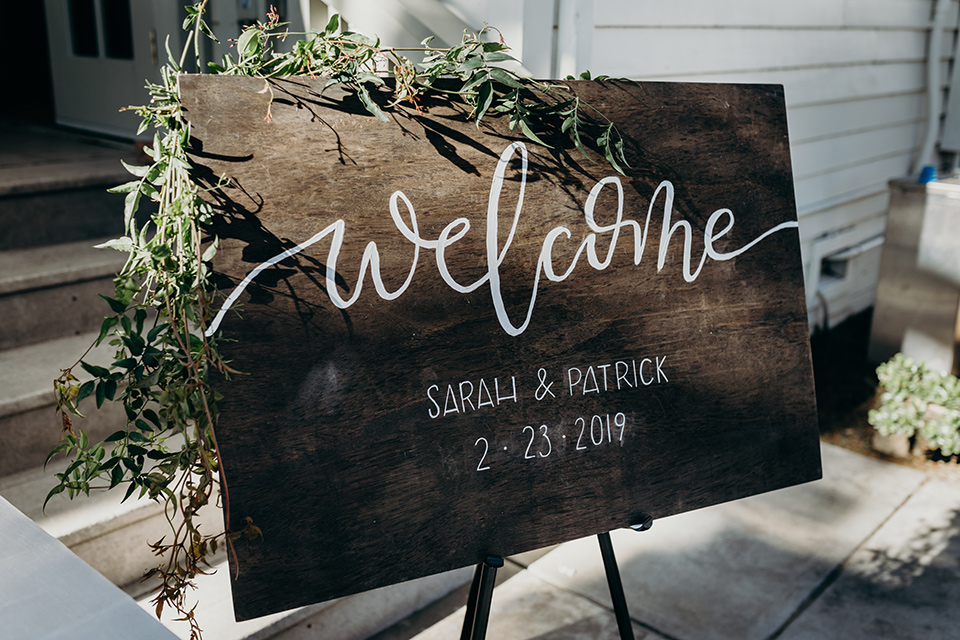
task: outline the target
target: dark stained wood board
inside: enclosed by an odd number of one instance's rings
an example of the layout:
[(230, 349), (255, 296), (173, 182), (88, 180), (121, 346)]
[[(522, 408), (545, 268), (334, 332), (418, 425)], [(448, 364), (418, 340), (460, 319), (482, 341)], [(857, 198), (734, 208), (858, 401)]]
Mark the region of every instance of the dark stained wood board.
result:
[[(503, 118), (476, 128), (457, 104), (428, 101), (426, 114), (396, 109), (388, 125), (367, 114), (353, 94), (319, 79), (272, 81), (235, 77), (185, 76), (180, 82), (197, 176), (211, 185), (222, 175), (233, 184), (210, 195), (222, 215), (214, 230), (222, 240), (214, 265), (223, 295), (241, 292), (222, 317), (220, 347), (241, 375), (216, 382), (223, 395), (218, 433), (230, 501), (231, 530), (250, 518), (263, 532), (262, 540), (237, 545), (239, 570), (232, 583), (237, 618), (245, 619), (480, 562), (487, 554), (508, 555), (630, 525), (647, 513), (658, 518), (820, 478), (821, 472), (805, 301), (783, 96), (780, 86), (651, 83), (575, 82), (569, 84), (621, 128), (630, 165), (622, 177), (601, 159), (588, 160), (560, 138), (548, 150), (510, 132)], [(378, 294), (369, 263), (356, 302), (338, 309), (328, 290), (345, 301), (355, 295), (365, 250), (374, 241), (384, 295)], [(683, 258), (688, 227), (691, 276), (684, 278)], [(343, 234), (338, 250), (331, 251), (338, 220)], [(492, 184), (502, 189), (489, 215)], [(667, 210), (674, 234), (662, 233)], [(617, 183), (624, 193), (619, 225)]]

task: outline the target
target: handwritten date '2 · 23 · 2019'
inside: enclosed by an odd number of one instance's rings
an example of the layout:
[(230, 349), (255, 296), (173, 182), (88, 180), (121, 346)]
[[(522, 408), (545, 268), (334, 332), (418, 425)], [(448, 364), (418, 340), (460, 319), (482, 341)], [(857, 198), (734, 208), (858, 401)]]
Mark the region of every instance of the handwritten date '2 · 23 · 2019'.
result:
[[(531, 294), (525, 318), (519, 326), (513, 324), (506, 311), (502, 295), (499, 269), (513, 240), (522, 210), (528, 165), (527, 148), (522, 142), (514, 142), (505, 149), (499, 158), (493, 177), (488, 201), (485, 242), (487, 272), (474, 282), (466, 285), (457, 282), (449, 272), (446, 260), (446, 251), (470, 230), (468, 218), (457, 218), (443, 229), (436, 240), (423, 239), (419, 234), (416, 212), (411, 202), (402, 191), (393, 192), (389, 202), (390, 215), (397, 229), (413, 246), (412, 264), (406, 279), (398, 289), (391, 292), (384, 286), (380, 270), (380, 255), (375, 241), (367, 244), (362, 257), (357, 283), (352, 296), (345, 300), (340, 296), (335, 280), (337, 262), (346, 232), (346, 223), (340, 218), (309, 239), (273, 257), (252, 270), (228, 297), (208, 328), (207, 335), (213, 335), (229, 309), (248, 285), (264, 270), (298, 253), (329, 235), (332, 239), (326, 262), (325, 287), (332, 303), (341, 310), (350, 307), (360, 296), (364, 277), (368, 270), (378, 295), (385, 300), (394, 300), (404, 293), (413, 280), (421, 249), (435, 251), (437, 269), (445, 283), (456, 292), (467, 294), (488, 283), (497, 318), (504, 331), (511, 336), (521, 335), (531, 323), (541, 276), (558, 283), (569, 277), (583, 254), (592, 268), (601, 272), (611, 264), (620, 234), (625, 231), (633, 231), (635, 266), (640, 264), (646, 244), (650, 221), (659, 197), (663, 196), (663, 221), (659, 244), (657, 270), (662, 270), (666, 261), (670, 238), (679, 231), (683, 234), (682, 268), (684, 281), (694, 282), (708, 258), (717, 261), (730, 260), (747, 251), (768, 236), (783, 230), (799, 227), (796, 221), (782, 223), (766, 231), (740, 248), (727, 252), (717, 251), (712, 244), (733, 229), (735, 221), (734, 213), (728, 208), (717, 209), (708, 218), (703, 235), (704, 249), (696, 268), (691, 268), (692, 226), (687, 220), (672, 221), (674, 185), (664, 179), (651, 197), (644, 227), (638, 221), (623, 218), (624, 190), (619, 178), (611, 176), (598, 181), (589, 194), (584, 207), (584, 218), (591, 231), (582, 240), (569, 266), (559, 274), (555, 269), (552, 254), (554, 244), (562, 237), (568, 241), (572, 234), (566, 227), (558, 226), (549, 231), (543, 239)], [(501, 248), (498, 238), (499, 202), (507, 167), (514, 154), (519, 152), (522, 164), (519, 194), (510, 230)], [(596, 202), (602, 190), (610, 185), (617, 190), (618, 204), (615, 221), (606, 225), (599, 225), (593, 216)], [(602, 260), (597, 252), (597, 234), (610, 234), (607, 254)], [(409, 224), (401, 218), (399, 201), (404, 203), (410, 218)]]
[[(521, 440), (516, 448), (517, 456), (522, 453), (522, 460), (537, 460), (549, 458), (553, 455), (569, 453), (575, 454), (606, 445), (623, 445), (625, 434), (634, 423), (624, 412), (618, 412), (575, 418), (570, 426), (566, 420), (552, 428), (546, 424), (542, 424), (537, 427), (530, 425), (524, 426), (519, 436)], [(491, 461), (497, 459), (501, 443), (491, 444), (487, 437), (482, 436), (476, 439), (474, 446), (481, 455), (475, 471), (491, 471)], [(509, 456), (511, 452), (510, 445), (515, 443), (511, 437), (502, 447), (503, 455)]]

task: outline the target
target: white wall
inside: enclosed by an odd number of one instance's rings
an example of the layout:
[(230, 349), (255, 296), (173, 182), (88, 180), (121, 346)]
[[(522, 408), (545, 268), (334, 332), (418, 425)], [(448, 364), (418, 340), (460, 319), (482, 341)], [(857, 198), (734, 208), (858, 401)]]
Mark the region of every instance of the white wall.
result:
[[(651, 80), (775, 83), (785, 85), (797, 201), (812, 323), (828, 320), (831, 325), (873, 304), (880, 246), (855, 259), (860, 262), (843, 284), (830, 278), (820, 283), (821, 258), (882, 233), (888, 204), (887, 180), (909, 174), (918, 154), (925, 125), (925, 60), (933, 0), (671, 0), (594, 0), (590, 68), (595, 73)], [(945, 87), (958, 16), (958, 2), (952, 1), (944, 45), (939, 55)], [(827, 293), (826, 300), (815, 292), (819, 282)]]

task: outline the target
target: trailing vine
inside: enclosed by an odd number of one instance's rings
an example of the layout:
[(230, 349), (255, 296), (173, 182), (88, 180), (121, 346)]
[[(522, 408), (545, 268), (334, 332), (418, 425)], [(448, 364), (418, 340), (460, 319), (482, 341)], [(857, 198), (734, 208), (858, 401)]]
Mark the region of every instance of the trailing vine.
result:
[[(170, 528), (166, 537), (150, 545), (162, 561), (144, 576), (161, 581), (153, 601), (157, 616), (170, 606), (190, 625), (192, 639), (202, 633), (186, 594), (196, 576), (210, 571), (210, 559), (224, 543), (258, 539), (261, 531), (249, 520), (236, 532), (204, 531), (198, 515), (219, 499), (229, 522), (229, 494), (219, 457), (216, 434), (218, 392), (209, 385), (210, 373), (233, 374), (219, 353), (216, 337), (205, 337), (214, 292), (210, 282), (209, 263), (217, 251), (217, 239), (202, 240), (214, 213), (193, 177), (187, 152), (190, 130), (179, 101), (178, 82), (191, 51), (199, 67), (201, 38), (216, 38), (203, 18), (207, 0), (187, 8), (185, 45), (179, 58), (170, 53), (157, 84), (149, 83), (150, 104), (134, 108), (143, 120), (138, 133), (154, 128), (153, 143), (144, 150), (153, 161), (147, 166), (124, 165), (134, 179), (110, 191), (125, 194), (123, 236), (99, 246), (128, 253), (127, 261), (115, 279), (114, 296), (104, 298), (111, 309), (90, 349), (106, 344), (114, 350), (108, 367), (88, 363), (89, 350), (54, 382), (63, 437), (47, 459), (64, 454), (70, 461), (47, 496), (88, 494), (92, 490), (127, 486), (124, 500), (136, 494), (162, 503)], [(269, 80), (293, 76), (322, 76), (353, 89), (371, 115), (388, 122), (387, 115), (370, 94), (386, 85), (381, 73), (388, 66), (394, 78), (392, 102), (385, 109), (410, 108), (420, 112), (424, 95), (440, 94), (467, 104), (477, 126), (486, 117), (508, 117), (509, 128), (544, 146), (543, 133), (562, 133), (588, 158), (587, 146), (597, 149), (618, 172), (627, 165), (622, 140), (615, 124), (563, 85), (533, 80), (500, 65), (514, 61), (496, 30), (488, 27), (449, 48), (433, 48), (429, 38), (416, 50), (385, 49), (377, 39), (340, 29), (338, 15), (333, 17), (322, 32), (307, 34), (284, 53), (275, 44), (291, 35), (272, 8), (265, 21), (247, 27), (234, 44), (237, 53), (209, 66), (212, 73), (261, 77), (270, 91)], [(98, 409), (108, 401), (122, 405), (127, 424), (100, 442), (92, 442), (85, 432), (74, 425), (71, 416), (82, 416), (80, 402), (92, 395)], [(415, 63), (400, 51), (423, 53), (423, 62)], [(90, 378), (78, 380), (78, 367)], [(152, 202), (148, 216), (142, 203)]]

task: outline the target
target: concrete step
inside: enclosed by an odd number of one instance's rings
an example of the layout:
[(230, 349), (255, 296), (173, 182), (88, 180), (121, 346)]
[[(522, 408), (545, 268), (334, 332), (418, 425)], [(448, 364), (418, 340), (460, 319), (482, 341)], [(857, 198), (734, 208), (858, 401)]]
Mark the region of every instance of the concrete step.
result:
[[(96, 337), (96, 333), (87, 333), (17, 348), (0, 351), (0, 478), (43, 465), (49, 451), (57, 445), (61, 431), (61, 425), (55, 413), (56, 402), (52, 383), (59, 375), (61, 369), (70, 366), (80, 358)], [(93, 438), (102, 439), (123, 426), (125, 422), (122, 407), (107, 402), (99, 412), (92, 397), (81, 402), (81, 410), (89, 417), (73, 421), (75, 426), (84, 430)], [(112, 361), (112, 347), (104, 345), (83, 358), (92, 364), (106, 365)], [(76, 375), (82, 379), (85, 374), (78, 368)]]
[(103, 319), (111, 310), (98, 294), (114, 296), (113, 278), (125, 262), (127, 254), (108, 249), (97, 249), (93, 246), (107, 239), (103, 238), (95, 241), (83, 241), (23, 249), (0, 251), (0, 333), (0, 351), (98, 330)]
[(0, 244), (0, 250), (29, 247), (68, 242), (122, 233), (123, 195), (106, 193), (106, 189), (131, 179), (120, 163), (121, 158), (132, 163), (139, 163), (133, 144), (116, 142), (59, 130), (37, 127), (16, 128), (0, 121), (0, 138), (4, 142), (0, 151)]

